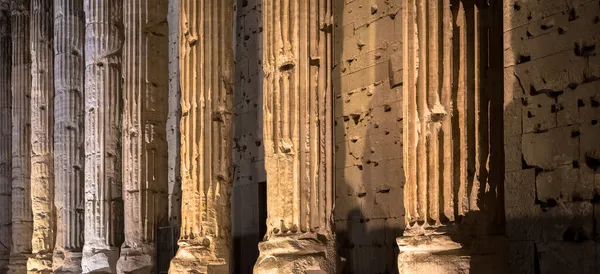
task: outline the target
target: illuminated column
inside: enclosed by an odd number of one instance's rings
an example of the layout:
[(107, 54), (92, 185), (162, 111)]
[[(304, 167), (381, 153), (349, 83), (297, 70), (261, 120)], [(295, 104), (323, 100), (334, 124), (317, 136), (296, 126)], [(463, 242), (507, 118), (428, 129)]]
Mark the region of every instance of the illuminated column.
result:
[(180, 36), (181, 114), (181, 161), (182, 193), (181, 234), (177, 255), (171, 262), (169, 273), (229, 273), (230, 269), (231, 238), (230, 201), (232, 181), (232, 101), (233, 73), (233, 4), (231, 0), (180, 0)]
[(267, 177), (267, 234), (264, 241), (259, 244), (260, 255), (254, 267), (254, 273), (297, 273), (304, 270), (319, 269), (328, 273), (336, 273), (337, 259), (334, 233), (332, 229), (333, 184), (332, 137), (333, 126), (332, 122), (331, 49), (331, 0), (265, 0), (263, 4), (263, 49), (264, 88), (263, 92), (265, 165)]

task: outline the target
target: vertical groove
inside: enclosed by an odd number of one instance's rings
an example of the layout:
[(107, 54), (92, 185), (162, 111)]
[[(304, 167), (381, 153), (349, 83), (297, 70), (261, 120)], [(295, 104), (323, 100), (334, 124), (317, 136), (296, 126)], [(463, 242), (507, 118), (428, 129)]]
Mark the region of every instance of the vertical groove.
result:
[(265, 166), (268, 179), (267, 200), (269, 215), (267, 222), (268, 235), (276, 235), (282, 233), (298, 233), (319, 231), (330, 232), (329, 221), (331, 205), (333, 203), (331, 159), (331, 107), (330, 52), (331, 34), (328, 28), (331, 4), (324, 0), (299, 1), (295, 0), (273, 1), (268, 0), (263, 3), (264, 41), (263, 59), (264, 81), (264, 114)]
[(55, 119), (54, 130), (55, 134), (54, 148), (55, 202), (57, 214), (56, 244), (53, 265), (55, 272), (63, 271), (73, 273), (81, 273), (81, 251), (83, 247), (83, 215), (84, 202), (83, 198), (84, 186), (83, 168), (84, 162), (84, 126), (84, 38), (85, 32), (84, 25), (83, 0), (56, 0), (54, 11), (54, 43), (55, 55), (54, 59), (55, 95), (54, 101)]
[[(122, 28), (122, 0), (84, 0), (84, 6), (86, 23), (85, 34), (86, 39), (85, 62), (85, 178), (85, 242), (83, 252), (82, 265), (84, 273), (103, 270), (115, 271), (115, 266), (123, 236), (122, 221), (123, 217), (121, 179), (121, 123), (122, 93), (121, 84), (122, 78), (121, 53), (124, 36)], [(98, 253), (106, 254), (103, 258), (96, 260)]]
[(12, 95), (12, 236), (11, 255), (9, 267), (9, 273), (24, 273), (26, 269), (26, 261), (32, 249), (31, 235), (33, 230), (32, 225), (31, 193), (30, 184), (31, 147), (30, 138), (31, 134), (30, 119), (31, 63), (29, 36), (29, 0), (16, 0), (11, 2), (12, 69), (11, 73)]
[(0, 208), (6, 209), (4, 214), (0, 214), (0, 272), (6, 273), (9, 260), (11, 241), (11, 215), (10, 211), (11, 203), (11, 167), (12, 163), (11, 154), (11, 88), (11, 38), (10, 11), (9, 2), (4, 0), (0, 0)]
[(32, 61), (31, 68), (32, 81), (31, 96), (31, 190), (33, 221), (32, 250), (34, 257), (28, 259), (28, 271), (51, 271), (55, 232), (54, 190), (53, 141), (54, 106), (53, 45), (53, 0), (32, 0), (30, 26), (31, 57)]
[(157, 226), (167, 221), (167, 154), (166, 131), (167, 106), (163, 105), (168, 96), (168, 75), (164, 72), (168, 70), (168, 49), (167, 2), (159, 0), (144, 0), (140, 1), (124, 1), (123, 14), (125, 35), (123, 61), (124, 94), (123, 111), (123, 169), (123, 180), (125, 241), (121, 250), (121, 258), (118, 265), (119, 271), (126, 273), (147, 267), (152, 268), (153, 260), (132, 259), (127, 257), (148, 255), (154, 257), (154, 232)]
[[(208, 265), (218, 265), (229, 270), (231, 218), (230, 220), (230, 197), (232, 181), (231, 166), (232, 133), (233, 43), (231, 33), (233, 26), (233, 2), (218, 0), (180, 0), (179, 42), (180, 50), (181, 118), (180, 127), (181, 135), (180, 166), (182, 198), (181, 205), (181, 229), (180, 248), (176, 257), (171, 264), (170, 272), (182, 271), (193, 264), (203, 274)], [(186, 258), (188, 251), (195, 255), (197, 259)]]

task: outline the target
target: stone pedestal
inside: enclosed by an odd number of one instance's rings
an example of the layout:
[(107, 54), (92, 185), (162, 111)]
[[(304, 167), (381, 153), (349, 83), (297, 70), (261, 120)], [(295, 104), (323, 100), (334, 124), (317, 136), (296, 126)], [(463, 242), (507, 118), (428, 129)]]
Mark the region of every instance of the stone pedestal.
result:
[(417, 273), (446, 273), (450, 274), (459, 273), (469, 273), (470, 265), (470, 256), (462, 249), (463, 247), (460, 243), (453, 241), (448, 235), (430, 235), (426, 236), (401, 237), (396, 240), (399, 247), (398, 266), (400, 274)]
[(305, 233), (300, 235), (273, 237), (266, 241), (259, 243), (259, 249), (260, 255), (254, 268), (254, 273), (312, 273), (309, 271), (318, 271), (316, 273), (335, 273), (338, 266), (336, 245), (335, 239), (331, 237), (331, 233), (324, 234), (316, 233)]
[(179, 36), (181, 99), (181, 163), (180, 167), (182, 195), (181, 208), (181, 234), (178, 251), (170, 266), (169, 273), (230, 273), (231, 238), (231, 206), (230, 201), (232, 182), (232, 129), (233, 47), (232, 37), (233, 21), (233, 0), (218, 1), (198, 0), (180, 0), (180, 11)]

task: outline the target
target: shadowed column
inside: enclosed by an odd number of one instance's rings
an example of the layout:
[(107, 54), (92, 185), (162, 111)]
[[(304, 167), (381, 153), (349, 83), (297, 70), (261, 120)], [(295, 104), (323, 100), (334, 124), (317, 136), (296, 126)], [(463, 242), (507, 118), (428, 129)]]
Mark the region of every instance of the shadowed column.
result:
[(11, 6), (12, 69), (11, 73), (12, 95), (12, 241), (9, 268), (9, 273), (21, 274), (26, 272), (27, 259), (31, 256), (32, 246), (32, 220), (30, 176), (31, 154), (31, 145), (30, 141), (31, 131), (30, 121), (31, 65), (29, 26), (29, 15), (30, 9), (29, 0), (13, 0)]
[(10, 211), (11, 205), (11, 167), (12, 163), (11, 154), (11, 59), (11, 39), (10, 16), (10, 6), (8, 0), (0, 0), (0, 208), (6, 209), (5, 213), (0, 215), (0, 273), (6, 272), (9, 261), (11, 241), (11, 215)]
[(124, 100), (123, 108), (123, 182), (125, 241), (121, 248), (121, 254), (117, 267), (117, 273), (153, 273), (156, 260), (155, 233), (159, 224), (166, 225), (168, 201), (167, 186), (167, 150), (166, 131), (168, 84), (168, 46), (167, 1), (161, 0), (124, 1), (124, 27), (125, 39), (123, 55)]

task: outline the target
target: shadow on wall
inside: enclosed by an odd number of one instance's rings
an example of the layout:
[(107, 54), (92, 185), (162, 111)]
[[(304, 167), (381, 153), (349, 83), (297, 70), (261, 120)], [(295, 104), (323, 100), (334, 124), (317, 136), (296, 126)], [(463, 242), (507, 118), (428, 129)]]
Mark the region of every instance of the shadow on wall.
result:
[(504, 0), (504, 111), (506, 231), (508, 242), (508, 264), (510, 273), (598, 273), (600, 269), (600, 229), (598, 225), (600, 198), (600, 124), (600, 57), (597, 51), (600, 34), (600, 4), (596, 1), (569, 2), (557, 0), (541, 1)]
[(264, 168), (264, 157), (262, 137), (262, 83), (263, 79), (262, 64), (262, 25), (261, 0), (235, 0), (235, 8), (235, 72), (234, 113), (233, 146), (234, 182), (232, 192), (232, 241), (233, 256), (232, 269), (233, 273), (252, 273), (253, 267), (259, 255), (258, 244), (266, 233), (266, 176)]
[(339, 255), (347, 259), (342, 273), (398, 273), (396, 237), (401, 236), (404, 226), (404, 211), (402, 195), (404, 176), (402, 165), (402, 149), (401, 52), (401, 1), (372, 1), (373, 5), (364, 5), (364, 1), (352, 1), (334, 0), (334, 65), (332, 74), (334, 95), (335, 169), (336, 200), (334, 216)]

